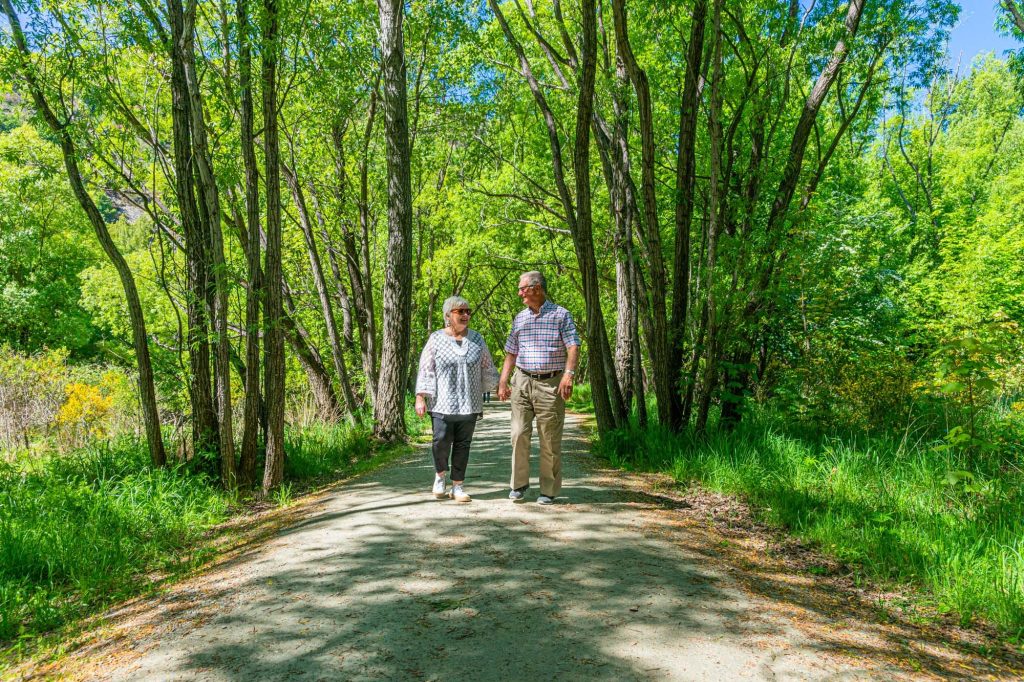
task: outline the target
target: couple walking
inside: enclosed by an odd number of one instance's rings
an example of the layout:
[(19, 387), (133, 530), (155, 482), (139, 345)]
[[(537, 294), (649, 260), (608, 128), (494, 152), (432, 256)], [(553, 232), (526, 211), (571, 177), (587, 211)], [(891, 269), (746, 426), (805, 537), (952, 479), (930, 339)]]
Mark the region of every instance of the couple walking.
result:
[[(482, 335), (468, 328), (471, 309), (465, 299), (455, 296), (443, 302), (445, 328), (430, 335), (421, 355), (416, 387), (416, 411), (420, 418), (430, 413), (433, 426), (433, 455), (436, 474), (432, 492), (438, 499), (449, 495), (458, 502), (471, 501), (463, 486), (476, 421), (482, 417), (483, 394), (496, 386), (499, 400), (511, 399), (513, 455), (509, 499), (521, 502), (530, 483), (530, 445), (533, 423), (536, 418), (540, 447), (540, 504), (552, 504), (561, 489), (561, 442), (566, 399), (571, 396), (579, 346), (579, 338), (569, 311), (547, 300), (545, 277), (535, 270), (521, 275), (517, 292), (525, 307), (515, 318), (504, 348), (506, 354), (500, 377)], [(450, 462), (452, 492), (446, 489)]]

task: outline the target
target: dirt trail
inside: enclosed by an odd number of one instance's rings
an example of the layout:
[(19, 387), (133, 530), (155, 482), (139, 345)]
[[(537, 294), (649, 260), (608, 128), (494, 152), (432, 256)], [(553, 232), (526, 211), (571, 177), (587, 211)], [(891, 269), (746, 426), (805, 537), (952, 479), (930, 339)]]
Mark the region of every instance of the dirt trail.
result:
[(88, 674), (112, 680), (506, 680), (765, 680), (892, 679), (910, 675), (881, 656), (846, 656), (835, 643), (808, 633), (778, 599), (750, 590), (729, 566), (710, 560), (684, 528), (673, 531), (653, 522), (667, 512), (664, 500), (631, 491), (587, 473), (589, 456), (578, 420), (568, 417), (563, 495), (555, 506), (537, 505), (536, 465), (527, 503), (512, 504), (507, 498), (510, 458), (508, 405), (491, 404), (477, 431), (466, 488), (475, 498), (470, 504), (435, 501), (429, 493), (433, 470), (425, 447), (387, 467), (337, 488), (321, 498), (306, 517), (247, 555), (178, 586), (110, 652)]

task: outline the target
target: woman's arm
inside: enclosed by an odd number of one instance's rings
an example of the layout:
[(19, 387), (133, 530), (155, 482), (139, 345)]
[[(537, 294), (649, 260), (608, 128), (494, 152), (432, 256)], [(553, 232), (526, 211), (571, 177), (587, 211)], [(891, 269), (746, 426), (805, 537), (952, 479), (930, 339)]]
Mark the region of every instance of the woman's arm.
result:
[(433, 334), (428, 339), (421, 354), (420, 358), (415, 391), (416, 393), (415, 409), (418, 416), (423, 417), (428, 409), (428, 399), (432, 399), (436, 394), (436, 384), (437, 386)]

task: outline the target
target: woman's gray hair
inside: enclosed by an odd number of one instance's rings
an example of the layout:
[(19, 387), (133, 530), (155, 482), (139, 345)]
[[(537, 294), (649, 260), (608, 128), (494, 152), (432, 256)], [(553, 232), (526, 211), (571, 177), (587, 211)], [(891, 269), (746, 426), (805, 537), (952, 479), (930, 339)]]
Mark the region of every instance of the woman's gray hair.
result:
[(467, 300), (460, 296), (451, 296), (444, 301), (442, 308), (446, 327), (448, 322), (448, 317), (452, 310), (460, 307), (469, 308), (470, 306)]

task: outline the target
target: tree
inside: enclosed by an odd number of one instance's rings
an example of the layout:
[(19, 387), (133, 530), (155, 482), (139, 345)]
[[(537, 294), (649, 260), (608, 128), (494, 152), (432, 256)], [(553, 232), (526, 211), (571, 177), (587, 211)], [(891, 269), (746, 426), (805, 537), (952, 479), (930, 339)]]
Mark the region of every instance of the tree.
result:
[(280, 147), (278, 127), (277, 65), (280, 52), (278, 7), (277, 0), (263, 0), (262, 35), (262, 69), (264, 162), (266, 207), (266, 241), (263, 285), (266, 293), (263, 312), (264, 326), (264, 382), (267, 407), (266, 455), (262, 489), (264, 496), (282, 481), (284, 470), (284, 417), (285, 375), (282, 249), (281, 197), (280, 184)]
[(77, 200), (85, 212), (101, 246), (118, 273), (127, 301), (139, 374), (140, 399), (151, 460), (154, 466), (162, 466), (167, 462), (163, 443), (145, 321), (135, 281), (131, 271), (108, 230), (103, 217), (85, 186), (79, 164), (78, 150), (71, 134), (70, 114), (65, 110), (60, 118), (52, 107), (32, 61), (19, 18), (10, 0), (1, 0), (12, 31), (18, 72), (24, 80), (40, 117), (59, 140), (67, 174)]
[(390, 442), (405, 439), (404, 399), (411, 331), (412, 271), (412, 204), (406, 70), (403, 29), (404, 5), (400, 0), (378, 0), (381, 58), (381, 80), (386, 142), (388, 199), (388, 238), (383, 303), (383, 323), (380, 374), (374, 407), (375, 435), (382, 440)]

